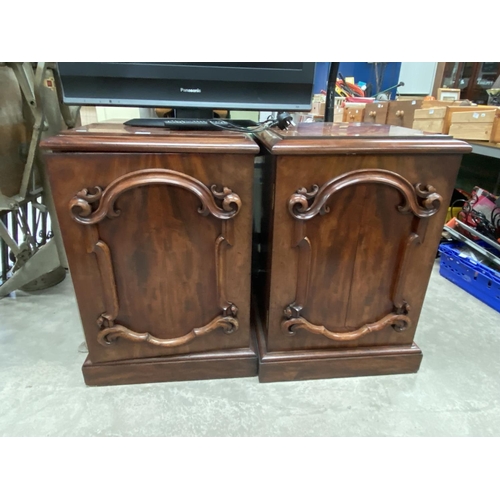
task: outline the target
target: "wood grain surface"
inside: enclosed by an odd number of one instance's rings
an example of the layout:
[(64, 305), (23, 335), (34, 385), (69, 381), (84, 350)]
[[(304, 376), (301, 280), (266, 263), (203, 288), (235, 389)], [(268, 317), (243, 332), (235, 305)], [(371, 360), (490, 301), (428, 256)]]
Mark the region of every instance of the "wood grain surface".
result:
[[(211, 366), (215, 377), (248, 372), (251, 360), (241, 372), (232, 361), (228, 364), (224, 353), (245, 350), (245, 360), (252, 351), (250, 335), (250, 286), (253, 156), (259, 147), (244, 135), (189, 137), (197, 146), (181, 154), (161, 133), (157, 138), (161, 154), (147, 148), (147, 141), (141, 143), (148, 153), (132, 152), (125, 146), (122, 152), (103, 152), (109, 146), (102, 134), (92, 133), (82, 138), (74, 132), (46, 142), (46, 163), (89, 351), (86, 373), (94, 373), (102, 383), (132, 383), (145, 380), (178, 379), (173, 374), (161, 375), (162, 370), (170, 371), (171, 364), (152, 369), (149, 377), (140, 375), (140, 367), (134, 363), (133, 376), (123, 368), (110, 367), (112, 362), (150, 360), (143, 367), (156, 363), (156, 359), (182, 356), (182, 377), (192, 379), (195, 375), (189, 375), (189, 356), (216, 352), (226, 360), (222, 364), (211, 359), (204, 370), (204, 356), (197, 358), (195, 371), (202, 378), (210, 378)], [(139, 145), (129, 134), (121, 138), (128, 144)], [(178, 145), (187, 139), (181, 133), (176, 140)], [(221, 372), (225, 365), (229, 370), (225, 375)], [(68, 152), (73, 147), (81, 149)]]
[[(366, 358), (374, 355), (372, 349), (383, 349), (376, 355), (384, 357), (382, 372), (389, 373), (416, 371), (420, 363), (413, 342), (425, 294), (462, 153), (470, 150), (470, 146), (447, 137), (424, 134), (411, 138), (413, 131), (392, 127), (361, 124), (348, 126), (349, 137), (326, 135), (342, 131), (336, 124), (314, 124), (310, 131), (305, 125), (300, 130), (260, 135), (273, 161), (269, 163), (269, 177), (273, 182), (264, 217), (270, 219), (267, 252), (267, 290), (264, 302), (263, 325), (261, 335), (261, 373), (264, 364), (277, 364), (270, 379), (283, 380), (303, 377), (290, 368), (290, 373), (279, 375), (279, 367), (286, 367), (285, 356), (292, 356), (294, 364), (306, 352), (308, 367), (323, 352), (330, 358), (336, 353), (352, 360), (338, 370), (330, 371), (326, 362), (322, 361), (313, 378), (345, 375), (375, 373), (363, 360), (357, 369), (356, 351)], [(401, 361), (386, 356), (393, 355), (392, 348), (403, 349)], [(398, 367), (386, 365), (392, 359)], [(272, 358), (277, 352), (282, 357)]]
[(129, 127), (122, 124), (106, 123), (99, 123), (65, 131), (41, 142), (41, 149), (57, 151), (118, 152), (142, 152), (146, 153), (163, 152), (190, 152), (230, 154), (254, 154), (258, 153), (258, 147), (249, 135), (242, 134), (238, 132), (222, 131), (176, 131), (159, 128)]

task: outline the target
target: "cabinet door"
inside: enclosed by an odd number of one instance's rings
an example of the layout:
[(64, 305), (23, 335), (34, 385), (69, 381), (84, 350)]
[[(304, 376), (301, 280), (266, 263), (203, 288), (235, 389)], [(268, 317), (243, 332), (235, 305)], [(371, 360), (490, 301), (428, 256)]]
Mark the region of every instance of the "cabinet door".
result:
[(381, 156), (364, 156), (308, 157), (305, 169), (300, 158), (280, 158), (277, 171), (270, 303), (268, 345), (271, 350), (333, 348), (397, 344), (411, 344), (420, 312), (458, 165), (458, 159), (449, 156), (433, 157), (428, 155), (414, 156)]
[(252, 158), (228, 155), (124, 154), (83, 154), (56, 154), (48, 156), (48, 169), (91, 359), (95, 362), (201, 352), (249, 346), (249, 321)]

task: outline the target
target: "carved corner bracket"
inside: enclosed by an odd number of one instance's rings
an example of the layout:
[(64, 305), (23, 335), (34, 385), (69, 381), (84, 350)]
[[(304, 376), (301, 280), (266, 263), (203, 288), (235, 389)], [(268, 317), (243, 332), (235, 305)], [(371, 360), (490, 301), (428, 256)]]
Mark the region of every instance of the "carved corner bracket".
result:
[[(161, 169), (149, 169), (130, 173), (118, 178), (104, 189), (98, 186), (93, 189), (87, 188), (81, 190), (70, 200), (69, 207), (72, 218), (77, 222), (88, 226), (87, 252), (96, 254), (106, 310), (97, 319), (97, 324), (100, 330), (97, 336), (98, 342), (104, 346), (110, 346), (120, 338), (135, 342), (144, 342), (161, 347), (175, 347), (186, 344), (201, 336), (221, 328), (225, 334), (231, 334), (237, 331), (239, 327), (237, 316), (238, 312), (237, 306), (226, 298), (226, 279), (225, 252), (222, 246), (231, 246), (233, 238), (232, 218), (236, 216), (241, 207), (241, 198), (228, 187), (222, 187), (220, 192), (215, 184), (208, 188), (196, 179), (180, 172)], [(136, 332), (115, 322), (119, 312), (119, 304), (110, 248), (100, 239), (97, 224), (106, 217), (115, 218), (121, 214), (115, 207), (115, 201), (123, 193), (133, 188), (155, 184), (181, 187), (195, 194), (201, 202), (198, 212), (203, 216), (212, 215), (222, 221), (222, 232), (215, 241), (216, 277), (220, 313), (207, 324), (193, 329), (183, 336), (167, 339), (155, 337), (148, 332)]]
[[(303, 187), (299, 189), (289, 198), (288, 205), (289, 212), (295, 220), (295, 232), (293, 245), (299, 250), (297, 282), (295, 300), (284, 309), (284, 317), (281, 323), (282, 332), (293, 336), (299, 328), (313, 334), (319, 334), (336, 341), (351, 341), (390, 326), (399, 333), (405, 330), (412, 324), (409, 316), (410, 306), (404, 299), (404, 281), (407, 265), (412, 247), (422, 242), (425, 232), (425, 226), (419, 235), (419, 220), (433, 216), (440, 208), (443, 199), (433, 186), (425, 186), (419, 183), (413, 185), (402, 176), (394, 172), (377, 169), (369, 169), (350, 172), (335, 178), (321, 186), (313, 185), (310, 191)], [(306, 221), (318, 215), (326, 215), (329, 211), (328, 202), (331, 196), (349, 186), (366, 183), (386, 185), (399, 191), (403, 197), (403, 203), (396, 207), (401, 214), (413, 214), (417, 221), (402, 247), (393, 284), (392, 298), (393, 308), (392, 312), (373, 322), (366, 324), (355, 330), (344, 332), (329, 331), (324, 325), (316, 325), (308, 321), (302, 314), (307, 302), (310, 277), (311, 256), (311, 242), (306, 233)]]

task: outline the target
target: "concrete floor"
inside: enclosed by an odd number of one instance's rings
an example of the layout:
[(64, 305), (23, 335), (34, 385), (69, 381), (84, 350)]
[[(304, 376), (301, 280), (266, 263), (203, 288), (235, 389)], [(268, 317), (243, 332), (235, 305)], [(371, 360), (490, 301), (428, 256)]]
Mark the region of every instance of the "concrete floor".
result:
[(436, 262), (415, 340), (425, 353), (419, 374), (265, 384), (259, 384), (256, 378), (91, 388), (84, 385), (80, 368), (87, 354), (78, 352), (83, 336), (70, 277), (47, 291), (30, 294), (21, 292), (0, 302), (0, 436), (496, 436), (500, 435), (500, 315), (440, 276)]

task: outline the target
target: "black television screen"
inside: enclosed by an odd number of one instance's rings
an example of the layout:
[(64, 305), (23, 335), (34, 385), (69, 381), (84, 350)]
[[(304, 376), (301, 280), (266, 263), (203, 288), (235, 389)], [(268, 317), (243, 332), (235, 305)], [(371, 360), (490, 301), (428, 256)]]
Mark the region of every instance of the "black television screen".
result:
[(158, 62), (154, 63), (113, 63), (109, 62), (71, 63), (57, 63), (64, 103), (76, 105), (91, 105), (190, 108), (278, 111), (301, 111), (310, 109), (315, 67), (315, 63), (289, 62), (200, 63), (193, 62), (185, 63)]

